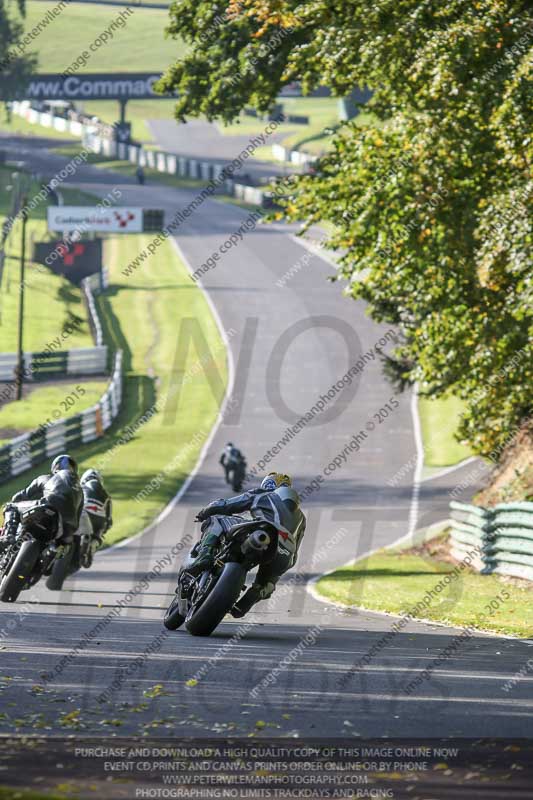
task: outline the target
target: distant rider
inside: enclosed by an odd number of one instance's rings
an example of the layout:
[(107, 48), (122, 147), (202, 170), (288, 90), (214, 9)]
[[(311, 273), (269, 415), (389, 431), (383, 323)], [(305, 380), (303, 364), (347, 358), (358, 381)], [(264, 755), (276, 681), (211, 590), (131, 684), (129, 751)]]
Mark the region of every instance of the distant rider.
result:
[[(12, 498), (11, 503), (19, 503), (25, 501), (44, 501), (59, 514), (62, 522), (62, 538), (66, 540), (71, 539), (78, 530), (83, 506), (83, 493), (79, 480), (77, 462), (69, 455), (63, 454), (56, 457), (51, 465), (50, 474), (43, 474), (32, 481), (27, 488), (15, 493)], [(19, 513), (17, 509), (8, 506), (6, 514), (6, 532), (14, 532), (19, 521)]]
[[(242, 453), (232, 442), (228, 442), (225, 447), (220, 457), (219, 462), (224, 467), (225, 479), (228, 484), (237, 484), (239, 490), (244, 478), (246, 467), (246, 459)], [(233, 473), (233, 478), (231, 477)]]
[(202, 522), (202, 537), (197, 557), (191, 565), (185, 568), (195, 577), (211, 567), (219, 538), (225, 532), (235, 525), (246, 520), (239, 514), (248, 511), (253, 519), (275, 521), (281, 514), (290, 520), (288, 527), (291, 531), (290, 535), (279, 532), (280, 539), (270, 561), (260, 565), (254, 583), (237, 602), (231, 612), (234, 617), (243, 617), (257, 601), (266, 599), (271, 596), (281, 576), (296, 563), (298, 551), (305, 531), (306, 523), (305, 517), (299, 507), (299, 497), (292, 487), (290, 476), (271, 472), (262, 482), (260, 487), (226, 500), (222, 499), (213, 502), (197, 514), (197, 520)]

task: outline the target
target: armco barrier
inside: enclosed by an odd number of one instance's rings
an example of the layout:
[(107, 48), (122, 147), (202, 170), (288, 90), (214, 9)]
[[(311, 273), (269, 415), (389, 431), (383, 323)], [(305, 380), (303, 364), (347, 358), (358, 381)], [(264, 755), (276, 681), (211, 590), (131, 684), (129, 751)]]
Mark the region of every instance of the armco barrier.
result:
[(113, 375), (107, 390), (96, 405), (72, 417), (44, 423), (38, 429), (22, 435), (13, 440), (7, 445), (0, 449), (0, 484), (5, 483), (14, 477), (61, 452), (73, 450), (78, 446), (101, 437), (110, 426), (118, 414), (122, 403), (122, 350), (116, 353)]
[[(24, 353), (24, 380), (31, 381), (37, 381), (65, 375), (98, 375), (106, 372), (108, 359), (107, 346), (101, 345), (96, 347), (86, 348), (77, 348), (66, 351), (48, 351)], [(0, 382), (10, 383), (15, 380), (17, 361), (17, 355), (10, 353), (0, 353)]]
[(484, 508), (454, 501), (450, 504), (452, 521), (451, 540), (451, 554), (460, 560), (468, 553), (474, 550), (475, 554), (472, 566), (484, 574), (496, 573), (533, 580), (533, 502), (503, 503), (490, 508)]
[(44, 127), (50, 127), (60, 132), (66, 132), (78, 137), (81, 137), (87, 129), (100, 133), (106, 136), (111, 136), (113, 131), (113, 127), (105, 123), (98, 122), (91, 118), (81, 114), (77, 114), (69, 117), (56, 116), (46, 112), (41, 112), (31, 107), (29, 101), (15, 101), (11, 103), (11, 112), (22, 117), (28, 122), (32, 124), (38, 124)]
[(89, 323), (95, 345), (99, 347), (103, 346), (103, 334), (100, 320), (98, 316), (94, 299), (92, 282), (91, 277), (96, 277), (99, 281), (101, 276), (91, 276), (83, 280), (82, 285), (82, 290), (88, 312)]
[(318, 157), (302, 151), (289, 149), (279, 144), (275, 144), (271, 146), (272, 156), (276, 161), (287, 162), (298, 166), (311, 167), (318, 159)]
[(183, 178), (202, 180), (206, 182), (214, 181), (219, 185), (220, 189), (228, 195), (265, 209), (273, 207), (273, 193), (260, 188), (239, 183), (231, 178), (224, 179), (224, 171), (227, 165), (223, 163), (201, 161), (197, 159), (180, 156), (160, 151), (144, 150), (141, 146), (121, 144), (89, 133), (84, 139), (84, 146), (93, 151), (114, 158), (124, 159), (142, 167), (150, 167), (162, 173), (173, 175)]

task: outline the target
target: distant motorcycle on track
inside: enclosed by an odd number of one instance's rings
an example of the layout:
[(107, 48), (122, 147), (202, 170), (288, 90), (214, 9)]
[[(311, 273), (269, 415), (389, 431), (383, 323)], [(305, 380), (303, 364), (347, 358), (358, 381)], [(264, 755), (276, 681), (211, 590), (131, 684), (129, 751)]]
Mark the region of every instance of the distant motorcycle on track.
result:
[(246, 470), (246, 461), (240, 461), (230, 467), (228, 477), (228, 482), (231, 486), (234, 492), (238, 493), (242, 491)]
[(242, 490), (243, 484), (245, 478), (247, 462), (241, 451), (230, 442), (228, 442), (223, 451), (220, 457), (219, 462), (222, 466), (224, 470), (226, 482), (232, 487), (233, 491), (238, 493)]

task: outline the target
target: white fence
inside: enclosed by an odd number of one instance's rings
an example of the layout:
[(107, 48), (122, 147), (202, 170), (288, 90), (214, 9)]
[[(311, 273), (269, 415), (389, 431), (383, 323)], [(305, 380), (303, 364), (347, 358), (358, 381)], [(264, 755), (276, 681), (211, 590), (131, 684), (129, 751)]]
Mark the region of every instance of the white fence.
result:
[(122, 402), (122, 351), (118, 351), (115, 358), (113, 375), (106, 391), (97, 404), (79, 414), (68, 418), (48, 421), (35, 430), (17, 437), (0, 450), (0, 484), (5, 482), (51, 457), (60, 453), (74, 449), (78, 446), (100, 438), (111, 425), (119, 413)]
[(272, 157), (277, 161), (294, 164), (294, 165), (308, 167), (314, 164), (318, 159), (318, 157), (301, 151), (290, 149), (278, 144), (274, 144), (272, 147)]
[[(67, 132), (73, 135), (82, 138), (84, 130), (91, 123), (84, 123), (78, 120), (55, 116), (45, 112), (40, 112), (30, 107), (29, 101), (24, 101), (20, 102), (14, 101), (11, 106), (12, 112), (22, 117), (28, 122), (32, 124), (38, 124), (44, 127), (49, 127), (61, 132)], [(91, 128), (96, 131), (98, 126), (95, 123)]]
[[(23, 371), (24, 370), (24, 381), (33, 381), (65, 374), (70, 375), (98, 375), (106, 372), (108, 360), (108, 349), (105, 344), (88, 348), (77, 348), (67, 351), (48, 351), (24, 353)], [(11, 353), (0, 353), (0, 382), (14, 382), (16, 377), (17, 354)]]
[(103, 347), (103, 333), (101, 323), (96, 308), (93, 291), (93, 282), (90, 277), (96, 277), (99, 281), (99, 276), (91, 276), (82, 281), (82, 290), (84, 294), (89, 316), (89, 321), (96, 347)]

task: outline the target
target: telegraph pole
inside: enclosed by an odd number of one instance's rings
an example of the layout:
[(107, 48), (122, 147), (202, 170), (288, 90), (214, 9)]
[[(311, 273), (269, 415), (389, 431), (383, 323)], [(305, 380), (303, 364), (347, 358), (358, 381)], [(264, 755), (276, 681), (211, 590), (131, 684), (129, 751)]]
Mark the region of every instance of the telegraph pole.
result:
[(16, 372), (16, 399), (21, 401), (23, 390), (24, 368), (23, 333), (24, 323), (25, 272), (26, 227), (28, 214), (27, 211), (27, 194), (23, 193), (21, 200), (21, 212), (22, 222), (20, 268), (19, 307), (18, 332), (18, 347), (17, 352), (18, 354)]

